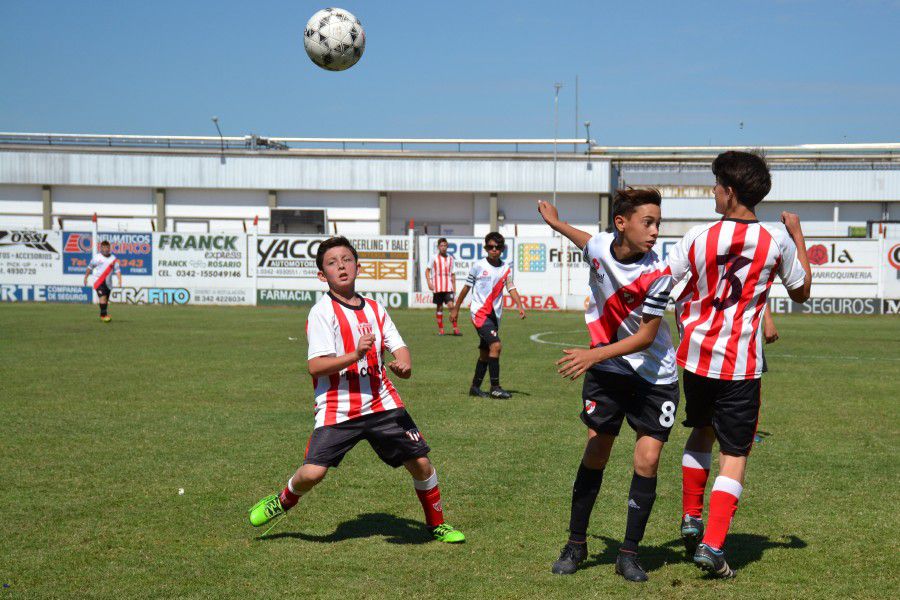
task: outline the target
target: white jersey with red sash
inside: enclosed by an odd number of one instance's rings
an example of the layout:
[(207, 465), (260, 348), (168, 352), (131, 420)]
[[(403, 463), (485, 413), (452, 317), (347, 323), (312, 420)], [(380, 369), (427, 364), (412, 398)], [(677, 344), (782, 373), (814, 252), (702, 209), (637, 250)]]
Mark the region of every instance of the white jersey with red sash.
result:
[[(644, 315), (663, 316), (672, 286), (672, 278), (666, 264), (651, 250), (635, 260), (622, 262), (615, 257), (612, 248), (616, 235), (604, 232), (593, 236), (585, 246), (583, 254), (585, 260), (590, 266), (589, 285), (591, 293), (585, 315), (586, 324), (590, 334), (592, 347), (607, 345), (635, 334), (640, 326)], [(663, 319), (652, 345), (643, 351), (601, 362), (593, 368), (628, 375), (636, 374), (653, 384), (668, 384), (677, 381), (677, 371), (674, 351), (667, 323)]]
[(753, 220), (724, 219), (693, 228), (669, 252), (667, 259), (676, 283), (686, 277), (690, 277), (676, 304), (676, 309), (681, 339), (676, 355), (678, 363), (690, 372), (704, 377), (726, 380), (756, 379), (761, 377), (763, 365), (762, 354), (761, 318), (774, 277), (777, 273), (788, 290), (804, 285), (805, 273), (798, 259), (796, 246), (782, 227), (765, 225)]
[(89, 268), (95, 277), (93, 288), (96, 290), (102, 285), (111, 281), (110, 276), (113, 273), (120, 275), (120, 269), (119, 263), (115, 255), (104, 256), (103, 254), (95, 254), (89, 264)]
[(515, 289), (512, 276), (512, 265), (502, 262), (497, 266), (492, 265), (485, 257), (474, 263), (469, 272), (466, 283), (471, 289), (471, 317), (476, 327), (480, 327), (493, 310), (498, 320), (501, 316), (502, 310), (503, 288), (510, 290)]
[(315, 428), (332, 425), (370, 414), (403, 407), (401, 398), (390, 380), (382, 356), (385, 349), (392, 352), (406, 345), (385, 309), (374, 300), (357, 296), (357, 305), (347, 305), (326, 294), (311, 309), (307, 319), (308, 359), (332, 355), (339, 356), (355, 351), (360, 337), (371, 332), (376, 338), (373, 347), (365, 357), (338, 373), (313, 379), (315, 394)]
[(439, 252), (432, 257), (428, 267), (430, 271), (433, 289), (434, 293), (450, 292), (454, 291), (453, 286), (453, 279), (454, 261), (453, 257), (449, 255), (443, 257)]

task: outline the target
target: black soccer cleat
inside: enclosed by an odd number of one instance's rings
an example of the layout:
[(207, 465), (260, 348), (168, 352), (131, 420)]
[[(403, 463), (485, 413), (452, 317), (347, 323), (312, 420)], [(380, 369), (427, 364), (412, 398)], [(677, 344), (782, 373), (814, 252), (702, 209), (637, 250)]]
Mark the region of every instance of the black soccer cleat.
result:
[(490, 397), (496, 399), (509, 399), (512, 397), (511, 394), (499, 386), (492, 386), (490, 390)]
[(636, 553), (623, 550), (620, 550), (615, 563), (615, 570), (616, 574), (621, 575), (624, 579), (634, 582), (644, 582), (649, 579), (645, 571), (638, 561)]
[(682, 521), (680, 530), (681, 536), (688, 558), (692, 559), (704, 534), (704, 525), (701, 519), (685, 514)]
[(716, 550), (706, 544), (700, 543), (693, 557), (694, 563), (701, 569), (716, 578), (731, 578), (735, 577), (735, 573), (727, 563), (724, 555), (724, 551), (720, 550)]
[(587, 555), (587, 543), (579, 543), (567, 542), (563, 548), (559, 557), (552, 567), (552, 573), (562, 575), (569, 575), (576, 572), (580, 563), (586, 559)]
[(485, 398), (489, 397), (489, 394), (483, 391), (478, 387), (472, 385), (468, 393), (469, 396), (481, 398)]

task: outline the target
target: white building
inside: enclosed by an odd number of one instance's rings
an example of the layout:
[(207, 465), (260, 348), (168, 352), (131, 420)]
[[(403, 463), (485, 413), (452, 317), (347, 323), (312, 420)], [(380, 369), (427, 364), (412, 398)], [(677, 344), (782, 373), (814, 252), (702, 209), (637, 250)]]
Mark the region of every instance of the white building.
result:
[[(551, 198), (555, 186), (560, 213), (575, 225), (593, 231), (609, 226), (610, 197), (617, 186), (656, 186), (663, 192), (664, 235), (678, 235), (695, 223), (713, 219), (710, 162), (723, 148), (591, 148), (582, 140), (559, 140), (558, 162), (554, 162), (551, 140), (350, 140), (109, 136), (0, 133), (0, 227), (20, 229), (78, 229), (97, 213), (101, 230), (142, 231), (241, 231), (258, 218), (261, 232), (404, 233), (411, 220), (420, 232), (478, 236), (498, 227), (505, 235), (545, 235), (534, 205), (537, 198)], [(773, 174), (773, 190), (759, 210), (761, 220), (777, 220), (783, 209), (799, 213), (809, 236), (857, 236), (870, 221), (900, 220), (900, 144), (764, 147)]]

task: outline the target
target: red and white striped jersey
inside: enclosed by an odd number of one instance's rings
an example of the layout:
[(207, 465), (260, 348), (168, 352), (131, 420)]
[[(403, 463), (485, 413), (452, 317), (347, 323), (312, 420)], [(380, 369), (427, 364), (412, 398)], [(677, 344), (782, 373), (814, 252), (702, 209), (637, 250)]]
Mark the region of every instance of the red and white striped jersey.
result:
[(347, 305), (326, 293), (311, 309), (307, 321), (308, 359), (329, 355), (338, 356), (355, 351), (360, 337), (371, 332), (377, 338), (372, 348), (365, 357), (338, 373), (313, 379), (315, 394), (315, 428), (332, 425), (370, 414), (403, 407), (402, 400), (389, 378), (383, 360), (383, 351), (387, 349), (392, 352), (406, 345), (385, 309), (374, 300), (357, 296), (358, 306)]
[(678, 363), (690, 372), (706, 377), (727, 380), (760, 379), (762, 372), (762, 353), (761, 318), (774, 277), (777, 273), (788, 290), (804, 285), (805, 273), (797, 257), (796, 247), (783, 228), (762, 224), (757, 221), (723, 219), (690, 230), (669, 253), (667, 259), (676, 283), (686, 277), (690, 277), (676, 303), (676, 309), (681, 340), (676, 355)]
[(439, 253), (434, 255), (429, 263), (428, 268), (430, 270), (432, 286), (435, 293), (450, 292), (454, 292), (454, 259), (451, 255), (443, 256)]
[(500, 262), (499, 266), (492, 265), (485, 257), (473, 263), (466, 280), (466, 284), (471, 288), (471, 317), (476, 327), (480, 327), (493, 310), (498, 320), (501, 316), (502, 310), (503, 287), (509, 290), (515, 289), (512, 276), (512, 267), (511, 263)]
[(115, 274), (120, 275), (120, 265), (115, 255), (111, 253), (108, 257), (98, 253), (93, 256), (88, 266), (95, 278), (93, 285), (94, 290), (98, 288), (108, 280), (110, 275), (114, 272)]
[[(672, 278), (666, 264), (651, 250), (637, 259), (623, 262), (616, 258), (612, 249), (616, 235), (602, 232), (593, 236), (584, 247), (583, 256), (591, 268), (589, 276), (590, 298), (585, 314), (585, 320), (590, 334), (592, 347), (607, 345), (635, 334), (639, 329), (643, 315), (663, 316), (672, 286)], [(662, 320), (653, 343), (645, 350), (598, 363), (594, 368), (632, 376), (636, 374), (653, 384), (668, 384), (677, 381), (677, 370), (671, 337), (666, 321)]]

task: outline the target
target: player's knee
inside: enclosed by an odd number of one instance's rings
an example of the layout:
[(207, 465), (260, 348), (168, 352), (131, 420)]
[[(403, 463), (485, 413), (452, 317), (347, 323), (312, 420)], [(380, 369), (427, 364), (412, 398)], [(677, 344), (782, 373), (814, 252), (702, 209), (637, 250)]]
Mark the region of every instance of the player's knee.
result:
[(637, 474), (643, 477), (656, 477), (659, 464), (659, 453), (654, 450), (646, 449), (635, 452), (634, 461), (634, 469)]
[(434, 470), (433, 466), (430, 460), (427, 456), (411, 459), (405, 462), (404, 465), (413, 477), (418, 480), (423, 481), (430, 477)]
[(502, 349), (502, 345), (499, 341), (490, 344), (489, 348), (489, 352), (490, 356), (494, 357), (499, 356)]
[(325, 477), (328, 471), (328, 468), (323, 466), (307, 464), (302, 467), (298, 473), (301, 480), (310, 486), (314, 486), (320, 483)]

